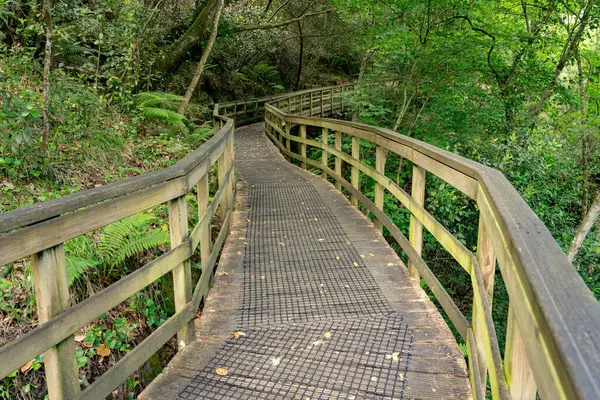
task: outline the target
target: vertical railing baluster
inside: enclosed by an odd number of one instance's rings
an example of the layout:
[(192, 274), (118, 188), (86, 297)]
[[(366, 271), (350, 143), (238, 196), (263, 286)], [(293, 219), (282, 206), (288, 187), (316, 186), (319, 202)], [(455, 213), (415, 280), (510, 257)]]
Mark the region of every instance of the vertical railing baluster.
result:
[[(201, 259), (202, 275), (213, 273), (207, 270), (206, 266), (211, 254), (211, 249), (212, 245), (211, 240), (212, 235), (211, 232), (211, 220), (207, 216), (202, 223), (200, 230), (200, 243), (199, 241)], [(199, 181), (197, 185), (198, 218), (200, 218), (208, 211), (209, 203), (209, 175), (207, 172)], [(209, 284), (209, 280), (208, 280), (205, 287), (201, 288), (202, 291), (206, 290)]]
[[(412, 191), (411, 195), (413, 198), (419, 205), (424, 206), (425, 189), (426, 179), (426, 170), (419, 166), (415, 165), (413, 166)], [(423, 227), (420, 221), (416, 219), (414, 215), (411, 214), (410, 219), (409, 239), (411, 244), (418, 254), (421, 255), (423, 243)], [(412, 262), (409, 261), (409, 266), (408, 268), (409, 274), (413, 279), (420, 280), (420, 275), (417, 269)]]
[(506, 338), (505, 355), (504, 364), (508, 387), (510, 393), (511, 399), (526, 400), (532, 400), (536, 399), (537, 388), (526, 352), (525, 348), (525, 344), (517, 324), (512, 303), (509, 306), (509, 311)]
[(324, 116), (324, 90), (321, 90), (320, 93), (320, 112), (319, 116), (322, 117)]
[[(491, 307), (493, 296), (494, 283), (496, 259), (493, 247), (486, 227), (483, 218), (480, 217), (478, 235), (477, 256), (478, 262), (483, 278), (490, 306)], [(477, 356), (479, 364), (479, 373), (483, 382), (485, 382), (487, 374), (486, 355), (484, 344), (484, 330), (481, 325), (484, 320), (483, 316), (478, 314), (484, 311), (479, 309), (474, 301), (472, 318), (473, 330), (477, 351)]]
[[(70, 302), (64, 251), (64, 246), (61, 244), (33, 255), (33, 275), (39, 324), (43, 324), (70, 307)], [(80, 390), (77, 364), (75, 354), (75, 343), (72, 335), (44, 353), (44, 363), (49, 399), (54, 400), (73, 399)]]
[[(340, 131), (336, 131), (335, 134), (335, 149), (339, 151), (340, 153), (342, 150), (342, 135)], [(342, 164), (342, 160), (341, 158), (336, 156), (335, 159), (335, 172), (338, 176), (342, 176), (341, 168)], [(335, 185), (338, 190), (341, 190), (341, 183), (337, 181)]]
[(313, 109), (313, 96), (314, 92), (311, 91), (310, 94), (310, 115), (312, 118), (314, 110)]
[[(188, 225), (188, 218), (186, 196), (183, 195), (168, 202), (170, 239), (172, 249), (180, 245), (187, 239), (189, 234)], [(191, 299), (192, 295), (192, 289), (191, 266), (190, 261), (186, 260), (172, 270), (174, 299), (176, 312), (182, 311)], [(177, 333), (177, 343), (180, 350), (190, 343), (194, 336), (194, 324), (192, 319)]]
[[(285, 145), (287, 151), (290, 152), (291, 152), (291, 142), (290, 138), (291, 134), (291, 123), (287, 121), (285, 123), (285, 130), (286, 134)], [(286, 156), (287, 160), (291, 162), (292, 158), (290, 156)]]
[[(376, 146), (376, 171), (385, 176), (385, 168), (387, 152), (385, 148), (381, 146)], [(384, 209), (384, 186), (376, 182), (375, 185), (374, 198), (375, 206), (383, 211)], [(381, 232), (382, 232), (383, 224), (381, 220), (375, 219), (375, 228)]]
[(303, 96), (304, 95), (300, 94), (300, 100), (299, 111), (299, 115), (302, 116), (303, 108)]
[[(301, 157), (306, 158), (307, 154), (306, 144), (304, 143), (300, 143), (300, 153)], [(302, 124), (301, 126), (300, 124), (300, 136), (302, 139), (306, 139), (306, 129), (307, 129), (306, 125)], [(307, 165), (306, 164), (303, 160), (301, 165), (303, 169), (306, 169)]]
[[(355, 189), (360, 190), (360, 175), (359, 170), (354, 164), (351, 168), (351, 181), (352, 185)], [(360, 138), (352, 136), (352, 157), (360, 163)], [(357, 198), (355, 196), (351, 196), (351, 202), (353, 206), (358, 207), (359, 203)]]
[[(322, 129), (322, 141), (323, 145), (328, 146), (328, 135), (329, 133), (328, 128), (324, 127)], [(329, 159), (327, 150), (323, 149), (322, 154), (322, 163), (324, 167), (328, 167), (328, 159)], [(323, 179), (327, 179), (327, 173), (325, 169), (323, 169), (323, 174), (322, 172)]]

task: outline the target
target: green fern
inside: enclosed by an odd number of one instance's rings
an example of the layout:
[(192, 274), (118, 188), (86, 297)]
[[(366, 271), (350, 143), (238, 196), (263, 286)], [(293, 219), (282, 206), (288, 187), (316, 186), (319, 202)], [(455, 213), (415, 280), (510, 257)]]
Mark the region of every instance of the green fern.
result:
[(66, 257), (65, 260), (68, 285), (71, 286), (74, 281), (82, 275), (88, 270), (100, 264), (97, 261), (78, 257)]
[(141, 92), (135, 96), (136, 99), (140, 108), (144, 108), (148, 107), (166, 109), (174, 111), (176, 110), (183, 99), (183, 96), (176, 95), (171, 93), (157, 92)]
[(143, 115), (147, 118), (156, 119), (171, 125), (176, 125), (180, 128), (183, 133), (187, 133), (188, 130), (184, 122), (188, 120), (185, 116), (174, 111), (169, 110), (160, 108), (150, 107), (140, 107)]
[(109, 263), (122, 264), (126, 259), (144, 251), (169, 243), (169, 233), (158, 228), (149, 229), (150, 223), (156, 220), (155, 216), (148, 214), (137, 214), (135, 215), (110, 225), (105, 228), (98, 243), (98, 255), (104, 263)]
[(213, 130), (205, 126), (200, 126), (193, 130), (191, 134), (187, 135), (185, 139), (186, 143), (193, 147), (199, 147), (203, 143), (207, 141), (213, 134)]

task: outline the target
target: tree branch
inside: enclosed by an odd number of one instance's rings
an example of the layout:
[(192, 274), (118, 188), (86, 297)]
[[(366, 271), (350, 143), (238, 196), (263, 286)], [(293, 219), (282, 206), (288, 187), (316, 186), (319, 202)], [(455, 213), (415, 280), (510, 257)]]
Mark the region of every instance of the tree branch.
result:
[(330, 13), (337, 9), (333, 8), (327, 10), (315, 12), (307, 13), (299, 17), (280, 22), (274, 23), (263, 24), (251, 25), (245, 25), (233, 28), (231, 32), (235, 33), (240, 32), (258, 30), (271, 29), (280, 27), (284, 27), (297, 22), (301, 21), (306, 18), (325, 14)]

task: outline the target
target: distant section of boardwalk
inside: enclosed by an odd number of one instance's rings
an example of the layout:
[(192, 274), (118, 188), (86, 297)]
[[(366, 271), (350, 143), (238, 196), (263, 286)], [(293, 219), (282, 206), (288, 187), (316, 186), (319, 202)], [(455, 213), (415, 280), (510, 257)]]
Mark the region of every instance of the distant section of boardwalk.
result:
[(236, 158), (239, 181), (231, 234), (226, 243), (212, 289), (196, 329), (197, 341), (181, 351), (163, 372), (140, 396), (145, 399), (469, 399), (472, 395), (464, 357), (442, 317), (419, 285), (407, 278), (403, 263), (369, 221), (329, 183), (286, 162), (264, 135), (264, 125), (258, 124), (236, 131)]

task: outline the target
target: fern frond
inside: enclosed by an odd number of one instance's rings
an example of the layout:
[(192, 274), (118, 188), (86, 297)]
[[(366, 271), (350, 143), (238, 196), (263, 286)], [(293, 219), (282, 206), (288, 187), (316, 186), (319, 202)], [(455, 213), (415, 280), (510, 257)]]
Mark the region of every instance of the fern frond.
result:
[(188, 119), (183, 115), (173, 111), (165, 109), (152, 107), (140, 107), (142, 113), (145, 117), (159, 120), (166, 123), (170, 125), (178, 125), (181, 129), (183, 133), (187, 133), (188, 130), (184, 122)]
[(118, 264), (122, 264), (127, 259), (135, 255), (154, 248), (171, 243), (170, 242), (170, 236), (169, 232), (158, 229), (153, 229), (147, 232), (142, 232), (138, 233), (132, 237), (125, 243), (113, 254), (112, 261)]
[(153, 221), (156, 217), (150, 214), (136, 214), (105, 227), (98, 243), (98, 254), (101, 259), (105, 261), (110, 261), (114, 254), (117, 253), (122, 246), (126, 245), (128, 237), (137, 232), (143, 232), (151, 221)]
[(191, 134), (187, 135), (185, 139), (186, 143), (194, 147), (197, 147), (208, 140), (213, 134), (213, 130), (210, 128), (204, 126), (200, 126), (193, 130)]
[(71, 286), (74, 281), (82, 275), (89, 269), (98, 265), (97, 261), (82, 258), (78, 257), (66, 257), (65, 260), (68, 285)]
[(183, 99), (183, 96), (176, 95), (171, 93), (157, 92), (140, 92), (135, 97), (137, 101), (140, 108), (154, 107), (155, 108), (169, 109), (170, 110), (175, 111)]

